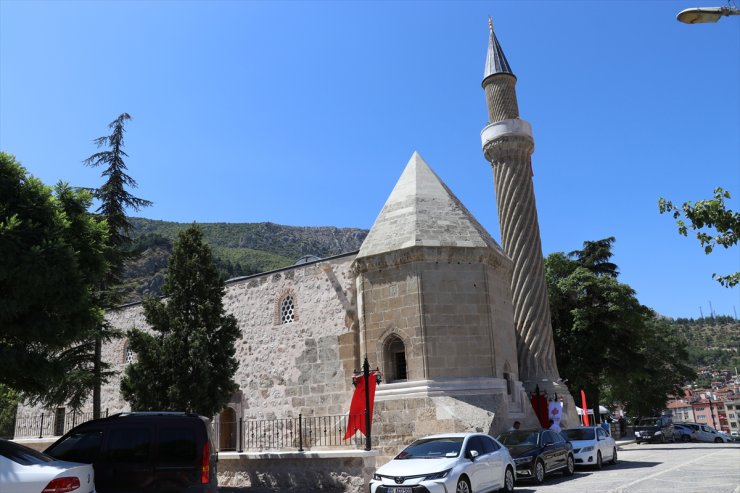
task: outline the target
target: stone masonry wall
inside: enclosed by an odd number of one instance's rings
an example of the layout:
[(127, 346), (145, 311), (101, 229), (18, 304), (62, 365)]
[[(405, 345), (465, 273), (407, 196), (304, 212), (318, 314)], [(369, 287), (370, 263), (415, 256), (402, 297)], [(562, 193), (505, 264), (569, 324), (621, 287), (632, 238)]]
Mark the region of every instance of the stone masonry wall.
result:
[[(224, 299), (225, 310), (236, 316), (243, 336), (236, 342), (236, 356), (240, 365), (234, 377), (240, 388), (229, 405), (237, 411), (237, 418), (262, 419), (296, 417), (300, 414), (321, 416), (347, 413), (353, 390), (351, 383), (352, 370), (359, 367), (359, 357), (356, 353), (357, 341), (354, 284), (349, 267), (355, 255), (346, 255), (314, 263), (301, 265), (228, 283)], [(126, 366), (127, 341), (125, 337), (104, 345), (103, 359), (111, 363), (116, 374), (102, 390), (102, 410), (111, 413), (131, 410), (120, 394), (120, 378)], [(132, 304), (107, 313), (106, 317), (112, 325), (125, 331), (132, 328), (147, 329), (141, 304)], [(280, 318), (280, 303), (286, 295), (292, 296), (294, 303), (294, 321), (282, 324)], [(90, 404), (84, 410), (92, 409)]]

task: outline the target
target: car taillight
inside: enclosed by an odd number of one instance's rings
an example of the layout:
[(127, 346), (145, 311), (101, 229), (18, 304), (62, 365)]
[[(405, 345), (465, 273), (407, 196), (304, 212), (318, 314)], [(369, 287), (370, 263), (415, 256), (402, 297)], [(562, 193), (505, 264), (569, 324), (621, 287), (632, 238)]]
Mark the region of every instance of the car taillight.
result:
[(80, 487), (80, 480), (76, 477), (64, 477), (60, 478), (57, 478), (51, 481), (45, 488), (41, 493), (64, 493), (74, 491)]
[(208, 442), (206, 442), (203, 447), (202, 456), (201, 480), (201, 484), (209, 484), (210, 460), (210, 446)]

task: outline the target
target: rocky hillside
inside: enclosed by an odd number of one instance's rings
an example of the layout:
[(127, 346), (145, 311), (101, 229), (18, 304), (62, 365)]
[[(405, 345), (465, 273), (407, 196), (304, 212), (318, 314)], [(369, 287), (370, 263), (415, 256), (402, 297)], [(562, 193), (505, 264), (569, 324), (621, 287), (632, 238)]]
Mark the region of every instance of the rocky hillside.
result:
[[(323, 258), (358, 250), (369, 231), (356, 228), (314, 227), (296, 227), (267, 223), (208, 223), (198, 224), (213, 250), (217, 264), (224, 278), (228, 278), (264, 272), (292, 265), (302, 257), (311, 255)], [(125, 276), (124, 302), (139, 301), (144, 294), (160, 295), (169, 257), (178, 234), (191, 224), (133, 218), (134, 230), (133, 234), (134, 248), (141, 254), (128, 265)]]
[(679, 335), (686, 341), (691, 365), (698, 367), (710, 366), (718, 369), (722, 368), (733, 369), (740, 366), (740, 322), (729, 316), (717, 316), (695, 319), (678, 319), (671, 321)]

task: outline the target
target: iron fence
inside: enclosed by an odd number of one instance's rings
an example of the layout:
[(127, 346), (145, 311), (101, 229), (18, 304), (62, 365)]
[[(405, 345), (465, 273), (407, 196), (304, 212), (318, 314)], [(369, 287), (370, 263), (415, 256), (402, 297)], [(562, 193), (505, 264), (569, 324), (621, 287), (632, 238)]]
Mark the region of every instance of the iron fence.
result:
[[(232, 421), (219, 420), (214, 425), (219, 451), (236, 451), (293, 450), (302, 451), (317, 448), (361, 448), (365, 445), (364, 436), (358, 430), (345, 439), (346, 431), (351, 420), (349, 415), (321, 416), (305, 416), (300, 413), (297, 418), (268, 419), (264, 420), (248, 419), (240, 419)], [(364, 419), (364, 413), (356, 418), (358, 422)]]
[[(89, 420), (93, 419), (93, 412), (76, 412), (78, 411), (67, 412), (61, 410), (44, 412), (34, 415), (17, 415), (15, 419), (14, 434), (14, 438), (41, 438), (59, 436), (63, 435), (68, 431), (77, 425)], [(108, 409), (104, 414), (108, 416)]]

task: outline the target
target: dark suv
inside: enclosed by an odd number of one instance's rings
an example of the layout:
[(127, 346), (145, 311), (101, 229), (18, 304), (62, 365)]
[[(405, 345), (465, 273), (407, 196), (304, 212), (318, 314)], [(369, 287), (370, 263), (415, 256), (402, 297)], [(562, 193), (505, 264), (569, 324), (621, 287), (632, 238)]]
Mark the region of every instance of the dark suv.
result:
[(45, 453), (59, 459), (76, 462), (92, 463), (94, 467), (97, 493), (214, 493), (218, 492), (216, 472), (217, 452), (213, 444), (211, 428), (208, 419), (195, 414), (176, 412), (132, 412), (116, 414), (106, 418), (86, 422), (74, 428), (49, 447)]
[(663, 443), (667, 441), (675, 442), (674, 433), (674, 427), (671, 418), (666, 416), (660, 416), (658, 417), (640, 417), (635, 423), (634, 427), (636, 442), (639, 444), (644, 441), (648, 442), (655, 441), (659, 441)]

